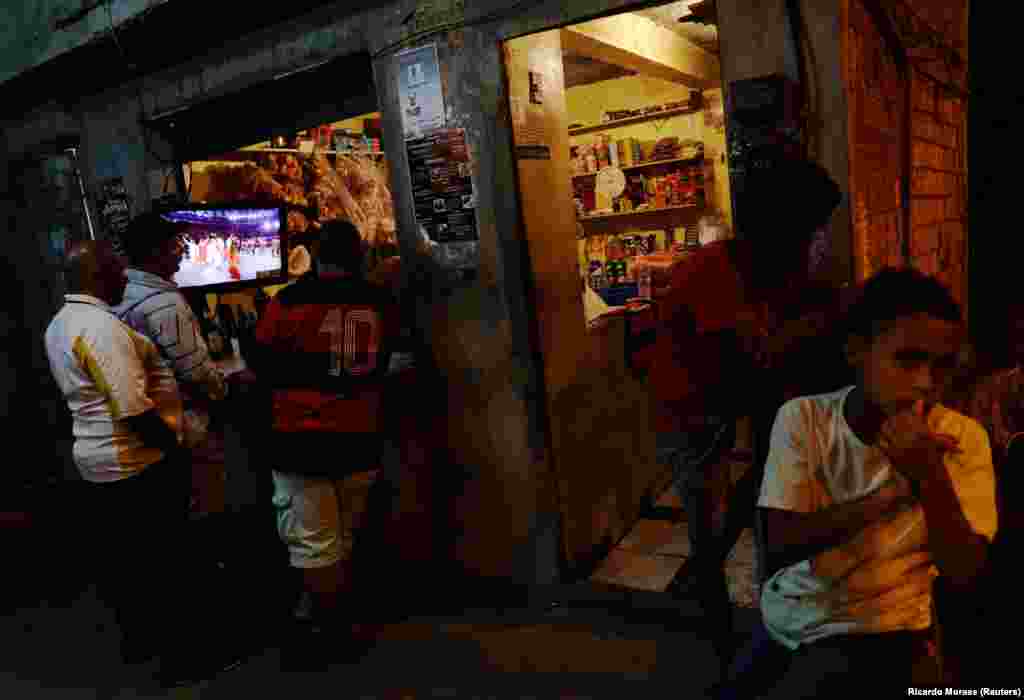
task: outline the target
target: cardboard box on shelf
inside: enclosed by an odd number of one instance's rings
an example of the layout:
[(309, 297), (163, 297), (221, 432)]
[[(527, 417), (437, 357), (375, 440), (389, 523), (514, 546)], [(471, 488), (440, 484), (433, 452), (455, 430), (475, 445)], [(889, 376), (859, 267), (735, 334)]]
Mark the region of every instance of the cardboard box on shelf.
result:
[(661, 252), (648, 255), (640, 256), (636, 258), (637, 264), (643, 265), (647, 269), (651, 271), (652, 277), (652, 286), (655, 288), (667, 287), (671, 279), (672, 272), (681, 259), (680, 257), (670, 252)]

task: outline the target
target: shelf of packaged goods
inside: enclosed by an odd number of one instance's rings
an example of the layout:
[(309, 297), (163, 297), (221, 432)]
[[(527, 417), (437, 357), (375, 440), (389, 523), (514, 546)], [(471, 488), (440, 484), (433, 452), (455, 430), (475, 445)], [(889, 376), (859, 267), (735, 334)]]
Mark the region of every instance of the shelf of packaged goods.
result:
[(685, 205), (657, 208), (637, 209), (626, 212), (619, 212), (604, 214), (590, 215), (578, 218), (582, 222), (601, 220), (622, 217), (633, 216), (691, 209), (697, 209), (701, 207), (695, 203), (689, 205)]
[(603, 130), (636, 124), (678, 116), (702, 112), (703, 108), (687, 107), (668, 109), (639, 116), (605, 122), (599, 125), (579, 127), (580, 128), (569, 129), (569, 134), (572, 136), (602, 131)]
[[(646, 162), (630, 166), (621, 167), (620, 169), (624, 172), (639, 170), (655, 166), (681, 163), (692, 162), (703, 162), (703, 155), (690, 158), (679, 158)], [(597, 176), (598, 172), (594, 172), (577, 174), (573, 176), (573, 180), (581, 178)]]
[[(326, 155), (372, 156), (373, 157), (384, 157), (385, 153), (381, 152), (353, 151), (320, 150), (319, 153)], [(303, 150), (297, 149), (271, 148), (260, 148), (251, 150), (241, 151), (244, 153), (260, 153), (264, 152), (273, 153), (285, 153), (302, 154)]]
[[(301, 151), (297, 149), (260, 148), (241, 150), (216, 156), (199, 162), (252, 162), (259, 153), (285, 153), (302, 155)], [(384, 152), (336, 151), (332, 150), (318, 151), (325, 155), (345, 155), (359, 157), (371, 157), (375, 159), (381, 159), (385, 157)]]

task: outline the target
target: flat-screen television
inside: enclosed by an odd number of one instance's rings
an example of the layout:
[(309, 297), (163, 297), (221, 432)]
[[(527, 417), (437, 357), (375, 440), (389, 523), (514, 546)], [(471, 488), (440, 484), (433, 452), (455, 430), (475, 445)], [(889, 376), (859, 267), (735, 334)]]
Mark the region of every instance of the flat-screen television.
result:
[(255, 286), (266, 286), (285, 283), (287, 279), (286, 214), (284, 209), (276, 206), (237, 204), (209, 205), (181, 205), (163, 212), (165, 219), (188, 225), (184, 235), (184, 255), (173, 281), (183, 290), (202, 290), (210, 292), (223, 292)]

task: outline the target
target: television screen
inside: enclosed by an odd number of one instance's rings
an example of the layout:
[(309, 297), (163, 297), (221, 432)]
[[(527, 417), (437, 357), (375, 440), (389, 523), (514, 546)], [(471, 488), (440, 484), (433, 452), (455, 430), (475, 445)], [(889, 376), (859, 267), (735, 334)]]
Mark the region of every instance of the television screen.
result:
[(286, 253), (282, 249), (284, 226), (283, 209), (274, 207), (222, 206), (172, 210), (164, 214), (164, 218), (188, 225), (184, 238), (184, 255), (173, 281), (181, 288), (244, 286), (254, 283), (272, 284), (286, 280), (283, 262)]

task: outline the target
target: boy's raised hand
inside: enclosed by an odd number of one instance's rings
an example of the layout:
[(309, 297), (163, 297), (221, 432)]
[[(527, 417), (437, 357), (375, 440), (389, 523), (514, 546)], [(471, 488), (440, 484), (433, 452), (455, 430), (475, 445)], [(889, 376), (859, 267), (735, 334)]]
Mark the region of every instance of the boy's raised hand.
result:
[(950, 436), (933, 433), (927, 423), (924, 401), (917, 401), (912, 408), (888, 419), (882, 427), (879, 443), (880, 448), (890, 460), (894, 469), (912, 482), (917, 483), (931, 479), (939, 468), (944, 468), (944, 455), (953, 452), (959, 452), (958, 441)]

